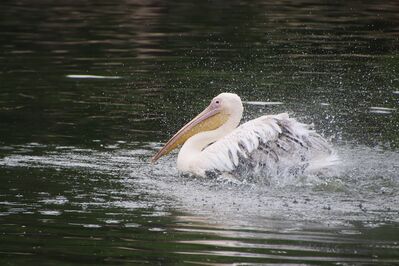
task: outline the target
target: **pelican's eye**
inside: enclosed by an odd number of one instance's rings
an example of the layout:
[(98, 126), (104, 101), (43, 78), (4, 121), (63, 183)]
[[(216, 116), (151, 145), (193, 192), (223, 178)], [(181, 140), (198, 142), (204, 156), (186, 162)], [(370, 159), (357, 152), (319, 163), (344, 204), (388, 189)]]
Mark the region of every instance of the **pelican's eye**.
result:
[(220, 100), (216, 100), (215, 102), (216, 104), (220, 104)]

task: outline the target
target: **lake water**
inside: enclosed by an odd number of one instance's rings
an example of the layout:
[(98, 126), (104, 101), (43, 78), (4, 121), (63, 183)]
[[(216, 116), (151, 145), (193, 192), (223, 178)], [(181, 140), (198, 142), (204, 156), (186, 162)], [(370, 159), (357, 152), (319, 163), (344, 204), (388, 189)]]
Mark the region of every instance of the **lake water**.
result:
[[(6, 1), (0, 4), (0, 265), (6, 265), (147, 264), (151, 265), (300, 264), (363, 264), (390, 265), (399, 263), (399, 5), (396, 1), (340, 1), (334, 4), (324, 1), (163, 1), (159, 0), (85, 1)], [(223, 91), (236, 92), (246, 102), (244, 120), (267, 114), (286, 112), (304, 122), (313, 122), (317, 130), (332, 141), (343, 163), (329, 175), (272, 178), (268, 180), (205, 180), (178, 176), (175, 164), (176, 152), (151, 166), (149, 159), (172, 134), (206, 106), (212, 97)]]

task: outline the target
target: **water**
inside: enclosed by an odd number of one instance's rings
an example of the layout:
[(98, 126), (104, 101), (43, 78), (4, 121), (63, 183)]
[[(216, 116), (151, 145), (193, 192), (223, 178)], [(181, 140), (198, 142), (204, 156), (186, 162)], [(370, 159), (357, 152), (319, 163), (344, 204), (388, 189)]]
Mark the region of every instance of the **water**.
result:
[[(0, 210), (0, 264), (5, 265), (140, 264), (333, 264), (363, 264), (390, 265), (399, 263), (399, 93), (399, 5), (394, 1), (366, 1), (329, 3), (322, 1), (225, 1), (197, 3), (193, 1), (71, 1), (23, 1), (0, 2)], [(262, 180), (204, 180), (179, 176), (175, 168), (176, 153), (152, 166), (148, 160), (169, 136), (205, 107), (211, 98), (224, 90), (239, 94), (245, 102), (245, 120), (267, 113), (289, 112), (303, 122), (314, 122), (319, 132), (331, 139), (344, 163), (330, 175)]]

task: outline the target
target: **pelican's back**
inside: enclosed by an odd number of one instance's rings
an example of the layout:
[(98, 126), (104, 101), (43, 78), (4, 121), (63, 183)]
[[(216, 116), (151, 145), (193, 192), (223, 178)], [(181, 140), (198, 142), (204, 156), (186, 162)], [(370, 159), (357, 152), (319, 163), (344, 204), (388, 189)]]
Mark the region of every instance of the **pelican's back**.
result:
[(245, 123), (240, 126), (225, 137), (204, 149), (198, 161), (200, 167), (207, 171), (226, 172), (235, 176), (252, 175), (272, 176), (290, 174), (296, 175), (311, 172), (316, 172), (320, 170), (331, 166), (337, 163), (337, 157), (327, 141), (307, 125), (299, 122), (285, 114), (263, 116)]

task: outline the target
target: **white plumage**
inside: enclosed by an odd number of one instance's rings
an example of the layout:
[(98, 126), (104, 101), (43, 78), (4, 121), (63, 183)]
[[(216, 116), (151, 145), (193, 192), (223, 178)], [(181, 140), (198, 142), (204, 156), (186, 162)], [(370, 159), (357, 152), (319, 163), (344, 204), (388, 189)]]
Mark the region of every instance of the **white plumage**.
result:
[(203, 150), (197, 160), (197, 172), (208, 171), (226, 172), (235, 176), (261, 174), (261, 175), (274, 176), (284, 174), (298, 174), (317, 171), (330, 166), (337, 162), (336, 156), (325, 139), (315, 132), (309, 129), (309, 125), (299, 123), (295, 119), (289, 118), (288, 114), (284, 113), (283, 114), (263, 116), (247, 122), (243, 124), (223, 138), (211, 144)]
[(223, 93), (213, 99), (210, 105), (199, 115), (191, 121), (172, 137), (164, 147), (153, 157), (153, 162), (177, 147), (179, 143), (184, 143), (177, 158), (177, 166), (180, 171), (202, 176), (206, 176), (224, 173), (237, 177), (258, 175), (265, 176), (271, 176), (291, 174), (297, 175), (318, 171), (336, 164), (338, 159), (328, 142), (307, 125), (299, 122), (284, 113), (276, 115), (266, 115), (247, 122), (238, 127), (243, 111), (241, 99), (235, 94)]

